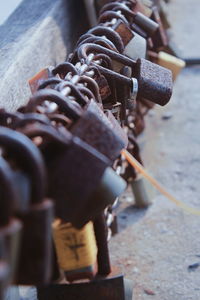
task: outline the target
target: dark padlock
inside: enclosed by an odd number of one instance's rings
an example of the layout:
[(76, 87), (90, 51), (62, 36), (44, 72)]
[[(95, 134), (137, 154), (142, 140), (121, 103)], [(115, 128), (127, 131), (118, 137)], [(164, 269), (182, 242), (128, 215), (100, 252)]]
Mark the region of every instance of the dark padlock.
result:
[(8, 158), (15, 162), (20, 169), (29, 177), (31, 184), (30, 207), (27, 213), (18, 213), (18, 217), (23, 221), (24, 229), (22, 233), (19, 257), (18, 266), (14, 282), (15, 284), (28, 285), (42, 285), (48, 283), (51, 275), (51, 225), (53, 218), (53, 203), (48, 199), (44, 199), (46, 176), (44, 163), (40, 152), (37, 148), (27, 137), (20, 133), (6, 128), (0, 128), (0, 143), (4, 148), (5, 153)]
[[(83, 44), (77, 51), (79, 59), (87, 59), (89, 53), (98, 53), (100, 52), (105, 54), (114, 60), (123, 64), (123, 65), (132, 67), (132, 76), (138, 80), (138, 97), (144, 98), (160, 105), (166, 105), (169, 101), (171, 97), (173, 84), (172, 79), (172, 75), (171, 71), (167, 69), (152, 63), (144, 59), (139, 59), (136, 61), (134, 61), (129, 58), (125, 56), (105, 48), (98, 45), (88, 44)], [(127, 85), (133, 88), (133, 83), (132, 79), (107, 69), (101, 66), (98, 66), (99, 70), (103, 73), (119, 82)]]
[(18, 261), (19, 250), (20, 240), (20, 235), (22, 228), (22, 223), (17, 219), (13, 217), (14, 211), (14, 207), (17, 196), (15, 188), (14, 183), (13, 173), (9, 165), (3, 157), (0, 157), (0, 181), (1, 185), (0, 194), (1, 201), (0, 202), (1, 206), (0, 219), (0, 299), (2, 299), (3, 292), (6, 286), (12, 283), (14, 278)]
[[(72, 136), (69, 131), (64, 134), (65, 127), (62, 131), (63, 136), (61, 139), (61, 133), (49, 126), (39, 125), (26, 128), (23, 132), (32, 138), (38, 136), (42, 136), (44, 140), (44, 144), (42, 148), (48, 171), (48, 195), (55, 200), (56, 216), (67, 222), (71, 222), (75, 227), (80, 228), (89, 221), (95, 218), (96, 215), (106, 207), (114, 202), (115, 198), (122, 193), (126, 185), (124, 181), (109, 167), (110, 161), (104, 156), (89, 145), (85, 143), (77, 137)], [(45, 141), (45, 135), (48, 135), (48, 145)]]
[(77, 136), (103, 154), (111, 160), (115, 160), (120, 154), (121, 150), (127, 145), (127, 140), (123, 139), (123, 140), (113, 131), (112, 126), (110, 122), (101, 109), (93, 100), (89, 101), (84, 107), (82, 111), (75, 120), (70, 111), (63, 106), (60, 105), (65, 101), (66, 106), (70, 103), (68, 99), (60, 93), (56, 91), (46, 89), (38, 92), (31, 98), (27, 107), (27, 110), (34, 110), (36, 106), (46, 100), (51, 101), (56, 101), (60, 108), (63, 113), (68, 117), (74, 120), (73, 122), (69, 129), (75, 136)]
[(145, 58), (146, 56), (147, 43), (145, 39), (141, 36), (135, 32), (132, 31), (127, 24), (123, 23), (122, 21), (118, 21), (113, 27), (113, 29), (117, 32), (118, 32), (122, 39), (125, 47), (123, 53), (125, 55), (131, 58), (132, 59)]

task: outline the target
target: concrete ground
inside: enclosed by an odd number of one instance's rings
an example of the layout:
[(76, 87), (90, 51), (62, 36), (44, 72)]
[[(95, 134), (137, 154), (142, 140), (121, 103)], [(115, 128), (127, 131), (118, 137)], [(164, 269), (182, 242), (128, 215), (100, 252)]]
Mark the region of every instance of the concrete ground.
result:
[[(134, 290), (133, 295), (133, 300), (200, 300), (200, 217), (185, 213), (157, 192), (153, 190), (153, 203), (148, 210), (136, 210), (132, 204), (132, 196), (129, 191), (122, 197), (123, 205), (119, 215), (120, 233), (113, 238), (110, 243), (112, 262), (120, 267), (125, 276), (133, 281)], [(147, 168), (175, 197), (200, 210), (200, 113), (200, 66), (184, 69), (175, 84), (172, 102), (164, 108), (158, 107), (149, 113), (146, 124), (146, 129), (140, 140), (144, 162)], [(199, 26), (200, 4), (199, 0), (172, 0), (169, 6), (169, 17), (172, 24), (172, 38), (178, 47), (183, 57), (200, 57)]]

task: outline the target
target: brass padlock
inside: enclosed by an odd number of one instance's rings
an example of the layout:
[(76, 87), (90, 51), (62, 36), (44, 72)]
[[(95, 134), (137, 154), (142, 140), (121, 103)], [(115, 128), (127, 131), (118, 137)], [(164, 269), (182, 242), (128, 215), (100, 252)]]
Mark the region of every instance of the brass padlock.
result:
[(17, 214), (23, 223), (24, 229), (22, 233), (17, 270), (14, 282), (15, 284), (28, 285), (42, 285), (48, 283), (51, 275), (51, 225), (53, 218), (53, 203), (49, 200), (44, 198), (46, 176), (44, 163), (40, 152), (34, 144), (27, 137), (20, 133), (6, 128), (0, 128), (0, 143), (4, 148), (5, 153), (15, 164), (19, 169), (26, 173), (30, 180), (31, 184), (31, 196), (30, 207), (28, 212), (23, 212)]
[(177, 77), (181, 71), (186, 65), (185, 61), (181, 59), (167, 53), (162, 51), (161, 50), (158, 54), (158, 59), (157, 61), (160, 66), (167, 68), (171, 70), (173, 75), (173, 80), (175, 81)]
[(172, 72), (173, 78), (173, 80), (174, 82), (181, 71), (185, 66), (186, 65), (185, 61), (170, 54), (165, 52), (161, 51), (157, 53), (152, 51), (148, 51), (148, 55), (151, 60), (152, 61), (158, 64), (163, 67), (170, 69)]
[(74, 228), (70, 223), (65, 223), (58, 219), (53, 222), (52, 228), (53, 232), (53, 236), (57, 254), (58, 259), (58, 263), (60, 267), (64, 271), (66, 278), (69, 282), (73, 281), (87, 278), (91, 280), (95, 275), (95, 266), (97, 258), (97, 249), (93, 226), (92, 222), (87, 223), (83, 228), (79, 229)]

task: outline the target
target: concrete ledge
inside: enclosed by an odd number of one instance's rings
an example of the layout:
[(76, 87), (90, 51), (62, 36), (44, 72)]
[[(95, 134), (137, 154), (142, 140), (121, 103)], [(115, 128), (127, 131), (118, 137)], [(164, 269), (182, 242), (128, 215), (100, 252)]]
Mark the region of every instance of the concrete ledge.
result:
[(66, 56), (72, 49), (79, 35), (86, 31), (88, 24), (85, 18), (86, 14), (81, 0), (24, 0), (21, 4), (5, 23), (0, 28), (0, 74), (1, 78), (0, 87), (0, 107), (3, 107), (10, 111), (15, 111), (19, 106), (23, 105), (27, 102), (30, 95), (30, 91), (27, 80), (45, 66), (54, 65), (65, 60)]

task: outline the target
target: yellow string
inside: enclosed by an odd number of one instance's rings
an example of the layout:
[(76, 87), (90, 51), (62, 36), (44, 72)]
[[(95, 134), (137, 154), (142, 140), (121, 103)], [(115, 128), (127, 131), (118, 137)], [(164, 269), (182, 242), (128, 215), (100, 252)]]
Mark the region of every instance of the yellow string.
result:
[(138, 161), (126, 150), (124, 148), (121, 153), (129, 163), (151, 183), (156, 189), (179, 207), (183, 209), (185, 211), (191, 214), (200, 216), (200, 210), (198, 210), (194, 208), (189, 206), (177, 199), (166, 190), (157, 180), (152, 177)]

